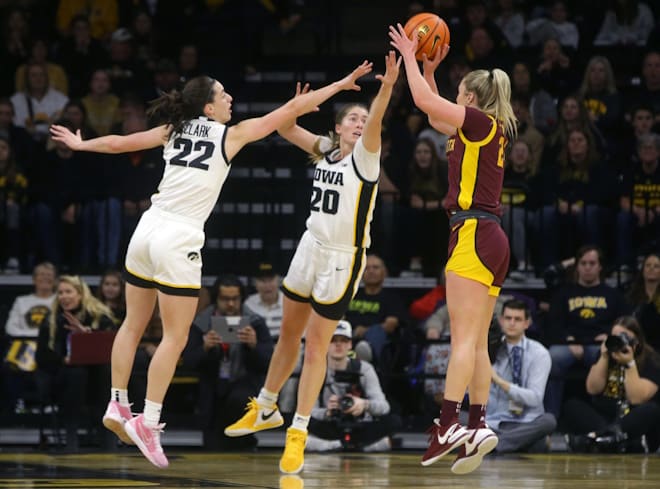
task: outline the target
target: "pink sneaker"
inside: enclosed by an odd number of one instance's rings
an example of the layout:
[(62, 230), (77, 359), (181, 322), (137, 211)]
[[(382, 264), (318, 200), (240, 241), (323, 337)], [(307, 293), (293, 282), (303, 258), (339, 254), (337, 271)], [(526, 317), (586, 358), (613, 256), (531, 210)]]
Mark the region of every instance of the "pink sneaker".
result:
[(467, 474), (477, 469), (481, 464), (483, 457), (495, 449), (499, 441), (497, 435), (489, 428), (485, 425), (476, 429), (470, 429), (471, 435), (461, 448), (457, 457), (452, 465), (451, 470), (454, 474)]
[(144, 415), (140, 414), (125, 423), (125, 428), (126, 432), (142, 453), (151, 463), (160, 468), (164, 468), (168, 467), (169, 463), (163, 451), (160, 441), (160, 434), (165, 424), (160, 424), (153, 428), (149, 427), (144, 424)]
[(123, 443), (134, 445), (134, 443), (126, 433), (123, 425), (133, 417), (129, 407), (123, 406), (118, 401), (111, 400), (108, 404), (106, 411), (103, 417), (103, 425), (109, 430), (115, 433)]

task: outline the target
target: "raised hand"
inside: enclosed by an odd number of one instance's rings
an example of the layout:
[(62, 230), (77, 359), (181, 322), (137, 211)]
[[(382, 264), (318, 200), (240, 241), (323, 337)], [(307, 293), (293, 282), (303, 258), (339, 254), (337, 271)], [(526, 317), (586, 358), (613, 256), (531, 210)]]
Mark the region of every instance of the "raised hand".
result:
[(81, 133), (78, 129), (75, 134), (73, 133), (67, 128), (63, 126), (53, 124), (50, 128), (51, 136), (54, 141), (58, 141), (64, 143), (68, 147), (73, 150), (77, 150), (82, 140)]
[(360, 91), (361, 87), (356, 83), (357, 79), (371, 72), (373, 68), (373, 63), (365, 60), (347, 76), (337, 82), (342, 90), (349, 90)]
[(397, 58), (394, 50), (390, 50), (385, 57), (385, 61), (386, 69), (385, 74), (381, 75), (376, 75), (376, 79), (380, 81), (384, 84), (394, 85), (398, 77), (402, 58), (401, 57)]
[(391, 39), (390, 44), (396, 48), (405, 59), (410, 58), (414, 59), (418, 43), (417, 39), (414, 35), (412, 40), (407, 36), (402, 25), (398, 22), (396, 27), (389, 25), (389, 36)]
[(436, 48), (433, 59), (432, 60), (428, 59), (426, 53), (422, 53), (423, 62), (423, 72), (425, 76), (433, 74), (441, 62), (444, 60), (448, 53), (450, 48), (448, 44), (442, 44)]

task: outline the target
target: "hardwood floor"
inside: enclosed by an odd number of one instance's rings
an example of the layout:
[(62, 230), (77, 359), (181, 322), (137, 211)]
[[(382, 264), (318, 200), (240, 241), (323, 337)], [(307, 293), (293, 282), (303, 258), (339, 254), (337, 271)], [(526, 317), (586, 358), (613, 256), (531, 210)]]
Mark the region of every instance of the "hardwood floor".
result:
[(278, 470), (279, 451), (242, 454), (170, 453), (170, 468), (162, 470), (153, 467), (138, 453), (123, 450), (119, 453), (68, 455), (25, 453), (0, 453), (0, 488), (176, 488), (189, 487), (212, 488), (299, 489), (308, 488), (439, 488), (466, 489), (489, 488), (532, 489), (657, 489), (660, 485), (660, 457), (656, 455), (581, 455), (563, 454), (524, 456), (488, 456), (478, 470), (465, 476), (455, 476), (449, 470), (452, 458), (444, 459), (429, 467), (419, 465), (420, 453), (368, 454), (307, 454), (305, 469), (299, 476), (281, 476)]

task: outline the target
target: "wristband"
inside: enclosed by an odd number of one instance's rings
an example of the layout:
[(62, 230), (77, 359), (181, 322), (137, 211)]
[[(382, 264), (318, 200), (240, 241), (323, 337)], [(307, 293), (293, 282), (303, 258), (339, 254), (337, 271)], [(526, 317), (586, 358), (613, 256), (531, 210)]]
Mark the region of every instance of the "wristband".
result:
[(631, 368), (635, 366), (636, 364), (635, 360), (634, 359), (630, 361), (626, 364), (626, 368)]

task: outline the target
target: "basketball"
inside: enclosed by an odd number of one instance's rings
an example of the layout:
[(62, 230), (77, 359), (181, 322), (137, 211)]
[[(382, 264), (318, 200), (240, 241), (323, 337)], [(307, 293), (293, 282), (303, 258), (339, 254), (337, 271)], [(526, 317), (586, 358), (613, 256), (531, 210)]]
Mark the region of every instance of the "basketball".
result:
[(415, 34), (418, 40), (418, 44), (415, 56), (418, 61), (423, 61), (422, 55), (426, 52), (427, 58), (431, 60), (436, 49), (444, 44), (449, 44), (450, 40), (450, 34), (449, 29), (445, 21), (435, 14), (423, 12), (415, 15), (406, 22), (404, 29), (407, 36), (412, 40)]

